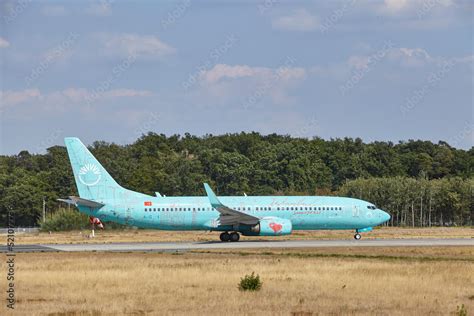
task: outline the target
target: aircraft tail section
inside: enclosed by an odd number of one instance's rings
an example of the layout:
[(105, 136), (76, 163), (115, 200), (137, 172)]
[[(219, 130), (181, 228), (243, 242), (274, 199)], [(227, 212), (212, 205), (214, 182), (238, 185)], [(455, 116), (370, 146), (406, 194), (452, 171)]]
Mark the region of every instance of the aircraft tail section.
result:
[(78, 192), (81, 198), (89, 200), (110, 200), (120, 198), (129, 198), (133, 196), (145, 196), (145, 195), (125, 189), (118, 184), (101, 164), (97, 160), (83, 143), (77, 138), (70, 137), (65, 138), (65, 142), (68, 154), (73, 171)]

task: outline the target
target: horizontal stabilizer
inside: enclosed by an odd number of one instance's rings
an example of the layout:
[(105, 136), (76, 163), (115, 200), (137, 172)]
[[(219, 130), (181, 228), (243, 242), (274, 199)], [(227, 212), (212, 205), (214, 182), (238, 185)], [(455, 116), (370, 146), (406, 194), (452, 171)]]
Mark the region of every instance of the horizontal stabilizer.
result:
[(69, 196), (69, 199), (56, 199), (59, 201), (63, 202), (77, 206), (85, 206), (91, 208), (100, 208), (104, 206), (104, 204), (94, 201), (85, 199), (78, 197), (73, 196)]

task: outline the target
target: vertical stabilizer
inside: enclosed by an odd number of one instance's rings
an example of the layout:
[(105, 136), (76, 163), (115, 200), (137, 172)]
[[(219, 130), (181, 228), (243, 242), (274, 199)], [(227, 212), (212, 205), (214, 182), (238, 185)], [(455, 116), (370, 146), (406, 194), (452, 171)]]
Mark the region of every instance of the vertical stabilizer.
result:
[(92, 200), (109, 200), (117, 198), (124, 198), (124, 195), (143, 195), (126, 189), (117, 184), (117, 183), (90, 152), (87, 148), (78, 138), (70, 137), (65, 138), (65, 142), (70, 161), (73, 171), (78, 192), (81, 198)]

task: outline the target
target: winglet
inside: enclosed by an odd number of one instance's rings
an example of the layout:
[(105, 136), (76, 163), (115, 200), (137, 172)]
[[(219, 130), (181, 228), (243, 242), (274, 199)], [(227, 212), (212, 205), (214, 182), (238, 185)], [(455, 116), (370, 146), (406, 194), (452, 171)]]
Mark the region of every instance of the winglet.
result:
[(217, 207), (222, 206), (222, 204), (218, 199), (214, 192), (213, 191), (207, 183), (204, 183), (204, 187), (212, 207), (216, 208)]

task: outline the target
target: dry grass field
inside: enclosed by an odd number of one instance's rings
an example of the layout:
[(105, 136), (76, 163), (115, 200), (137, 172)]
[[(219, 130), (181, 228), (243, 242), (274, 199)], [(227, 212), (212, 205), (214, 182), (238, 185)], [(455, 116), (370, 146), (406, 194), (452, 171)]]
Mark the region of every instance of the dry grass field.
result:
[[(410, 249), (400, 248), (283, 249), (261, 253), (256, 250), (241, 252), (232, 251), (190, 252), (176, 254), (164, 253), (45, 253), (17, 254), (16, 291), (18, 301), (14, 315), (221, 315), (225, 314), (268, 315), (453, 315), (458, 305), (464, 304), (470, 314), (474, 312), (474, 247), (411, 247)], [(254, 271), (261, 276), (263, 286), (260, 292), (241, 292), (236, 288), (240, 278)], [(0, 315), (7, 314), (2, 303)], [(6, 271), (4, 259), (0, 271)]]
[[(192, 231), (185, 232), (150, 230), (138, 230), (134, 229), (120, 230), (106, 230), (100, 231), (96, 231), (96, 238), (89, 238), (90, 231), (52, 232), (51, 234), (47, 233), (29, 234), (17, 234), (16, 239), (17, 244), (39, 244), (88, 243), (131, 242), (161, 242), (184, 241), (201, 241), (218, 240), (218, 232)], [(364, 233), (363, 238), (371, 239), (372, 238), (474, 238), (474, 230), (472, 227), (428, 228), (406, 228), (380, 227), (369, 233)], [(342, 230), (344, 231), (294, 231), (292, 235), (279, 237), (241, 237), (256, 240), (273, 239), (277, 238), (280, 240), (287, 239), (351, 239), (354, 233), (353, 231)]]

